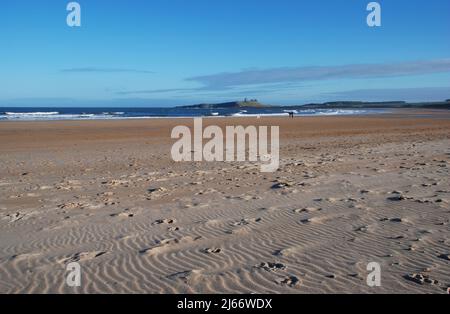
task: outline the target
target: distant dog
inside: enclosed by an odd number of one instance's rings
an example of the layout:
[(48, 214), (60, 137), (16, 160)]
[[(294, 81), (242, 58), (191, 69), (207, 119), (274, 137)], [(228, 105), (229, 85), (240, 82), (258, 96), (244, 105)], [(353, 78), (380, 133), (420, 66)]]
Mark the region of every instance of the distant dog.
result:
[(294, 112), (289, 112), (289, 116), (290, 118), (294, 118)]

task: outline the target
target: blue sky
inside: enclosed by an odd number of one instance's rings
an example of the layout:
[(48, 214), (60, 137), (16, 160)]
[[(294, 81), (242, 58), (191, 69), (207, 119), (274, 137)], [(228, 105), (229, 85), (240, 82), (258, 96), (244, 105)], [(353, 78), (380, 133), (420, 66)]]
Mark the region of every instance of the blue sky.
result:
[(366, 23), (368, 0), (271, 1), (257, 0), (115, 0), (81, 0), (81, 28), (69, 28), (66, 23), (68, 1), (42, 0), (31, 1), (5, 0), (0, 3), (0, 106), (164, 106), (254, 98), (268, 104), (297, 104), (338, 100), (403, 100), (412, 101), (450, 99), (450, 0), (392, 0), (378, 1), (382, 8), (382, 27), (370, 29)]

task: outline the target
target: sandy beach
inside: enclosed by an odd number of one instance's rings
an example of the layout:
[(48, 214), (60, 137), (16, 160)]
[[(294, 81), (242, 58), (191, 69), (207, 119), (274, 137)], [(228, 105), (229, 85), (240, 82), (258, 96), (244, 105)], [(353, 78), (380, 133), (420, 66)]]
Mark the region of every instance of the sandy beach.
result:
[[(270, 118), (211, 118), (203, 120), (205, 125), (280, 125), (280, 169), (273, 173), (261, 173), (257, 162), (173, 162), (170, 155), (172, 128), (178, 124), (192, 126), (192, 119), (149, 119), (135, 120), (0, 122), (0, 293), (445, 293), (450, 285), (450, 114), (446, 111), (401, 111), (390, 114), (365, 116)], [(82, 272), (82, 287), (69, 287), (66, 283), (66, 263), (79, 262)], [(381, 287), (369, 287), (366, 282), (367, 266), (372, 261), (381, 265)]]

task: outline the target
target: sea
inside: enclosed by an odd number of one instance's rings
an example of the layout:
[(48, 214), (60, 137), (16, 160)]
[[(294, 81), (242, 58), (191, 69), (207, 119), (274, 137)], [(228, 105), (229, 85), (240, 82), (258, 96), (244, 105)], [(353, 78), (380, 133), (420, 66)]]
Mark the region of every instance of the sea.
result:
[(185, 118), (200, 117), (253, 117), (276, 116), (288, 116), (289, 112), (293, 112), (297, 116), (348, 115), (363, 115), (381, 113), (385, 111), (380, 109), (287, 109), (278, 107), (274, 108), (247, 108), (209, 109), (187, 108), (174, 107), (170, 108), (98, 108), (57, 108), (53, 107), (49, 108), (37, 107), (0, 107), (0, 121), (23, 121), (46, 120), (98, 120), (121, 119), (141, 119), (187, 117)]

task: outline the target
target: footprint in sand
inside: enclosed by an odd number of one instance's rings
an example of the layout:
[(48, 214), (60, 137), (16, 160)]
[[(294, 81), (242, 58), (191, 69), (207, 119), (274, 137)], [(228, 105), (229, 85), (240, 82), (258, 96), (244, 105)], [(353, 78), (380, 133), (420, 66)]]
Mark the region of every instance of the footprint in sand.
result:
[(77, 202), (68, 202), (70, 203), (66, 203), (58, 205), (58, 208), (63, 209), (77, 209), (75, 208), (84, 209), (86, 206), (86, 204)]
[(303, 224), (319, 223), (327, 219), (326, 217), (309, 217), (311, 218), (306, 218), (299, 221)]
[(114, 179), (112, 180), (106, 181), (102, 181), (101, 184), (104, 185), (112, 187), (119, 187), (117, 186), (128, 187), (129, 185), (129, 181), (123, 180), (118, 180)]
[(160, 241), (157, 241), (156, 245), (152, 247), (146, 248), (139, 251), (140, 254), (145, 255), (150, 255), (164, 252), (171, 248), (171, 247), (175, 246), (179, 244), (184, 244), (191, 243), (198, 240), (203, 237), (200, 236), (196, 237), (186, 236), (179, 239), (175, 238), (164, 239)]
[(187, 282), (200, 276), (201, 276), (202, 272), (201, 270), (194, 270), (196, 269), (188, 271), (183, 271), (172, 274), (166, 277), (167, 278), (171, 280), (180, 280), (187, 284)]
[(262, 207), (257, 210), (261, 211), (265, 211), (274, 212), (282, 210), (282, 207), (272, 206), (270, 207)]
[(438, 258), (443, 259), (449, 261), (450, 261), (450, 254), (442, 254), (438, 256)]
[(290, 276), (280, 279), (277, 280), (277, 283), (281, 285), (285, 285), (291, 287), (298, 287), (300, 284), (300, 280), (295, 276)]
[(380, 222), (384, 222), (388, 221), (390, 222), (399, 223), (406, 222), (406, 220), (402, 218), (398, 217), (390, 218), (384, 217), (379, 220)]
[(173, 238), (169, 239), (160, 240), (156, 246), (140, 250), (139, 253), (149, 255), (162, 252), (167, 246), (174, 245), (180, 243), (180, 240)]
[(277, 250), (272, 254), (275, 256), (292, 256), (292, 255), (301, 253), (304, 249), (304, 247), (300, 246), (294, 246), (286, 248), (283, 249)]
[(93, 259), (101, 256), (107, 253), (106, 251), (94, 251), (90, 252), (80, 252), (73, 255), (67, 258), (65, 258), (59, 261), (61, 263), (79, 262)]
[(261, 218), (254, 218), (252, 219), (242, 219), (239, 221), (232, 223), (233, 226), (244, 226), (249, 224), (253, 222), (259, 222), (263, 219)]
[(395, 191), (390, 194), (394, 194), (391, 196), (387, 197), (387, 200), (394, 202), (402, 201), (408, 199), (412, 199), (405, 196), (400, 192)]
[(153, 225), (166, 224), (173, 224), (175, 221), (175, 219), (160, 219), (156, 220), (153, 224)]
[(97, 192), (97, 196), (109, 197), (114, 196), (115, 193), (110, 191), (106, 191), (108, 192), (98, 193)]
[(432, 279), (427, 275), (425, 275), (421, 273), (416, 273), (412, 274), (408, 274), (404, 276), (405, 279), (416, 283), (422, 285), (426, 284), (437, 285), (439, 282), (436, 280)]
[(272, 185), (271, 189), (279, 189), (288, 188), (293, 186), (296, 184), (293, 182), (281, 182), (277, 180), (277, 182), (276, 183)]
[(151, 199), (153, 198), (151, 197), (158, 197), (164, 195), (164, 194), (169, 191), (167, 189), (163, 187), (159, 187), (155, 188), (151, 187), (152, 188), (147, 189), (148, 198)]
[(308, 213), (312, 212), (321, 211), (322, 209), (322, 208), (306, 207), (307, 208), (302, 208), (294, 209), (293, 212), (298, 213)]
[(395, 240), (400, 240), (405, 238), (405, 236), (401, 235), (395, 235), (397, 236), (392, 236), (388, 237), (388, 239)]
[(285, 270), (286, 268), (286, 266), (284, 264), (275, 262), (276, 263), (270, 262), (262, 262), (262, 263), (254, 267), (256, 268), (263, 269), (267, 271), (272, 271)]
[(354, 230), (357, 232), (365, 232), (369, 231), (369, 225), (365, 225), (363, 226), (358, 227)]
[(217, 254), (221, 252), (222, 250), (219, 248), (207, 248), (203, 250), (204, 253), (209, 254)]
[(18, 221), (24, 218), (25, 216), (26, 215), (19, 212), (15, 213), (6, 215), (2, 218), (10, 221), (8, 222), (13, 222)]
[(134, 214), (132, 213), (123, 212), (121, 213), (115, 213), (110, 215), (111, 217), (126, 218), (130, 218), (134, 217)]

